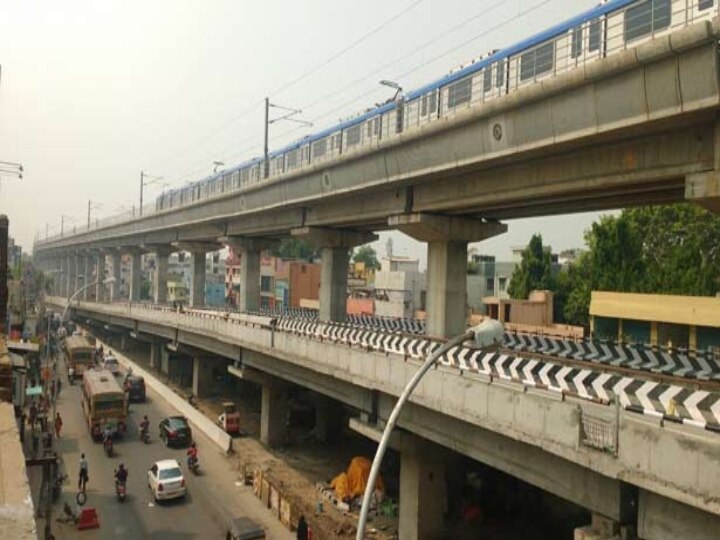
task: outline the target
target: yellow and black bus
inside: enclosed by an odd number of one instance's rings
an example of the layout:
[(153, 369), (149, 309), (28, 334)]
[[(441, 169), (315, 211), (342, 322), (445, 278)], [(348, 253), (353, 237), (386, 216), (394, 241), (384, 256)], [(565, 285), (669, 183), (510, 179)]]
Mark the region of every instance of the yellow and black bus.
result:
[(100, 439), (107, 427), (113, 435), (123, 435), (127, 428), (127, 404), (126, 395), (111, 372), (103, 370), (87, 369), (83, 375), (82, 404), (89, 430), (93, 439)]
[(66, 337), (64, 342), (66, 367), (68, 371), (68, 377), (72, 379), (81, 377), (85, 371), (94, 367), (95, 363), (94, 359), (95, 351), (95, 347), (87, 337), (79, 335), (74, 335)]

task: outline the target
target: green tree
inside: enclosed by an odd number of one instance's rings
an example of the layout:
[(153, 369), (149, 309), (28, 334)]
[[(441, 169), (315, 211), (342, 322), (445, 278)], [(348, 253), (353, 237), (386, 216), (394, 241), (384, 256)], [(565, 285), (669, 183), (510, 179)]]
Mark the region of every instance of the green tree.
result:
[(379, 263), (375, 249), (369, 245), (363, 245), (356, 249), (352, 257), (353, 262), (361, 262), (365, 263), (365, 267), (370, 269), (379, 270), (381, 265)]
[(549, 251), (544, 249), (541, 235), (535, 233), (524, 251), (520, 265), (513, 272), (508, 290), (508, 294), (515, 299), (526, 299), (532, 290), (554, 290), (554, 284), (551, 255)]
[(316, 254), (316, 252), (311, 245), (304, 241), (293, 238), (283, 238), (278, 247), (270, 250), (269, 253), (273, 256), (286, 260), (301, 260), (312, 261)]

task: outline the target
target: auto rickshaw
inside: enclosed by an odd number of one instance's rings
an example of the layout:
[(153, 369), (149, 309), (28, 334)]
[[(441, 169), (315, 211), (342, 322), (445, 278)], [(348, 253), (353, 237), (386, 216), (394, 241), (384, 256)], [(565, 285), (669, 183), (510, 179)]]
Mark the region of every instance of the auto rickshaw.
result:
[(240, 417), (235, 405), (233, 402), (222, 402), (223, 411), (218, 418), (218, 423), (223, 430), (232, 435), (237, 435), (240, 431)]

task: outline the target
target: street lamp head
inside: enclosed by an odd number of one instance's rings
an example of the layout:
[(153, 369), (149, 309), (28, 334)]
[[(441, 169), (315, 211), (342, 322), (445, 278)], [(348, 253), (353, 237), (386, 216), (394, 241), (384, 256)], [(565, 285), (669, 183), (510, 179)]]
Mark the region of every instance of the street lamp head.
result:
[(378, 83), (384, 86), (387, 86), (396, 90), (401, 91), (402, 91), (402, 87), (397, 83), (393, 81), (387, 80), (382, 80)]

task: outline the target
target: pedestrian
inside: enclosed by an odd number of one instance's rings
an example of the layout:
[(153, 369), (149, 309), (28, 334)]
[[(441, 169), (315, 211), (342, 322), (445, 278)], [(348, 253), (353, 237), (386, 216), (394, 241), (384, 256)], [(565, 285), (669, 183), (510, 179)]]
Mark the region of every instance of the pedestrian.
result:
[(38, 448), (39, 444), (39, 437), (33, 428), (32, 433), (32, 449), (33, 457), (37, 457)]
[(308, 536), (308, 527), (304, 515), (301, 515), (298, 522), (296, 533), (296, 540), (307, 540)]
[(24, 410), (23, 410), (21, 414), (21, 420), (19, 428), (20, 434), (19, 432), (21, 443), (24, 448), (25, 423), (27, 416)]
[(35, 423), (37, 416), (37, 407), (34, 400), (30, 403), (29, 409), (28, 422), (31, 428), (34, 429)]
[(89, 480), (88, 466), (88, 462), (85, 457), (85, 453), (82, 453), (79, 462), (78, 486), (78, 490), (82, 491), (84, 494), (86, 489), (86, 485)]
[(62, 382), (61, 384), (61, 379), (58, 377), (56, 380), (56, 397), (59, 398), (61, 390)]
[(54, 426), (56, 435), (56, 439), (60, 437), (60, 435), (63, 423), (61, 416), (59, 412), (57, 412), (56, 415), (54, 422)]

